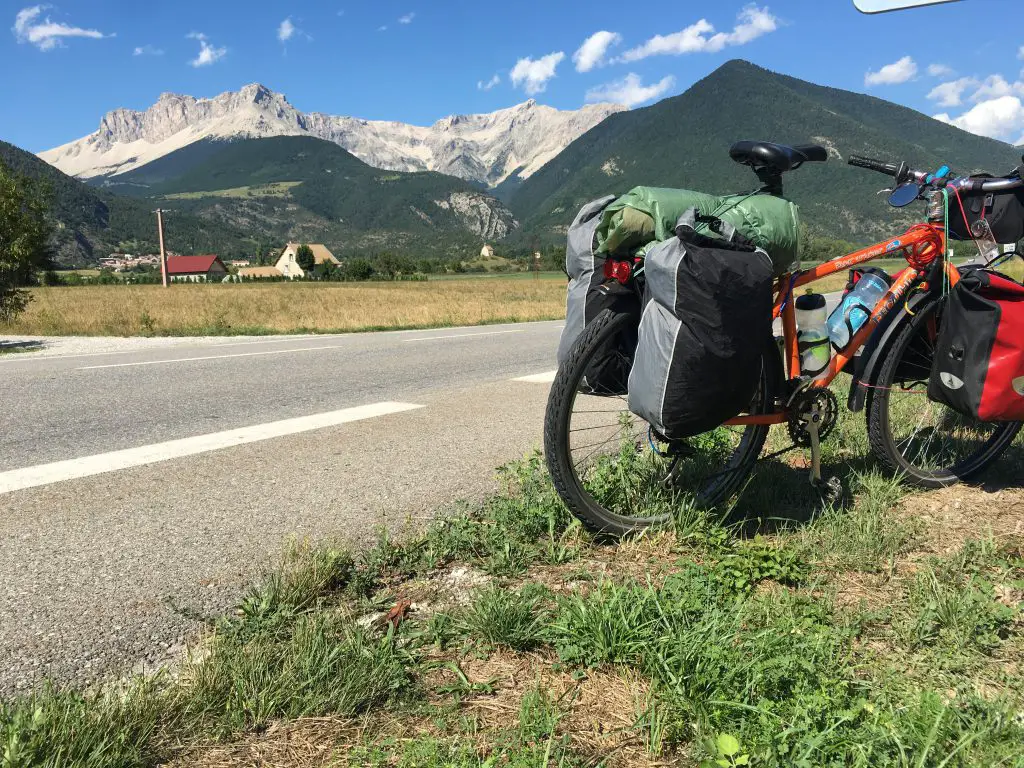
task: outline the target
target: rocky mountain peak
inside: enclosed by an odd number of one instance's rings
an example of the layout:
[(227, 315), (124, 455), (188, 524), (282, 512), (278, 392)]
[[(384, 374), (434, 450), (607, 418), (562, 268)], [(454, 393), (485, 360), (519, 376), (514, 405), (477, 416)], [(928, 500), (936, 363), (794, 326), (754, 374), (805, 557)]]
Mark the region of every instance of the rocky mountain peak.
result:
[(539, 104), (533, 99), (493, 113), (449, 115), (429, 127), (297, 111), (283, 95), (257, 82), (209, 99), (164, 92), (147, 110), (116, 109), (104, 116), (96, 132), (77, 141), (39, 154), (42, 158), (66, 173), (84, 178), (111, 176), (142, 166), (191, 143), (205, 139), (254, 138), (283, 135), (307, 135), (334, 142), (372, 166), (386, 170), (407, 171), (431, 170), (494, 186), (516, 171), (524, 179), (560, 152), (567, 145), (611, 114), (626, 108), (616, 105), (589, 105), (581, 109), (563, 111)]

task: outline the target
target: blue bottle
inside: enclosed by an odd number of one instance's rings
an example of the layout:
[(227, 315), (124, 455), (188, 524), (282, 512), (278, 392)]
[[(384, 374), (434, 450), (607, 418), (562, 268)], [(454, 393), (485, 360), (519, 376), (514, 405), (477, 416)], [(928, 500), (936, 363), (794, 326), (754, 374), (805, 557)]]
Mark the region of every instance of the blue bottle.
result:
[(871, 312), (879, 301), (889, 290), (889, 284), (882, 278), (872, 273), (865, 273), (828, 318), (827, 326), (830, 340), (835, 350), (842, 350), (847, 346), (852, 338), (868, 319)]

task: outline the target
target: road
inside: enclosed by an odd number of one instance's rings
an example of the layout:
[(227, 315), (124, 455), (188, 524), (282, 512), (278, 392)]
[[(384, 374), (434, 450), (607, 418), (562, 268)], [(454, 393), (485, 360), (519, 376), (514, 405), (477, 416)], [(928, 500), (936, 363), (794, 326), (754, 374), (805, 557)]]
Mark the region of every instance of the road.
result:
[(420, 331), (237, 340), (182, 341), (74, 354), (19, 354), (0, 357), (5, 392), (0, 431), (0, 695), (30, 688), (45, 679), (86, 684), (112, 675), (151, 668), (175, 657), (208, 617), (228, 611), (246, 587), (273, 565), (291, 539), (332, 538), (359, 546), (384, 524), (394, 529), (426, 518), (457, 499), (479, 497), (494, 488), (494, 468), (540, 446), (543, 411), (561, 322)]

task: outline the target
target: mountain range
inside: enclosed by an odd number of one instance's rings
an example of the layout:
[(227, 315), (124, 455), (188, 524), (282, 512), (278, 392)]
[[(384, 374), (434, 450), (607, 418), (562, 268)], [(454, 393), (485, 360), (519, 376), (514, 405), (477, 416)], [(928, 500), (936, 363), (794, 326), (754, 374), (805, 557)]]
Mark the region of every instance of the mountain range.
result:
[[(560, 241), (575, 212), (585, 201), (640, 185), (686, 187), (721, 193), (749, 190), (758, 185), (753, 173), (729, 160), (729, 146), (740, 139), (823, 144), (831, 159), (785, 175), (786, 195), (800, 205), (805, 223), (817, 234), (863, 242), (879, 239), (920, 218), (917, 206), (894, 212), (877, 193), (887, 179), (844, 163), (854, 153), (931, 169), (947, 164), (959, 173), (1008, 171), (1020, 163), (1019, 150), (1001, 142), (971, 134), (902, 106), (870, 96), (817, 85), (734, 59), (682, 93), (645, 108), (626, 111), (607, 105), (565, 113), (529, 102), (493, 114), (446, 118), (428, 129), (299, 113), (280, 95), (256, 85), (212, 99), (166, 96), (145, 113), (118, 110), (107, 115), (96, 134), (40, 155), (56, 168), (22, 152), (16, 159), (32, 174), (55, 178), (65, 243), (78, 243), (79, 255), (126, 243), (145, 249), (152, 241), (151, 210), (157, 206), (173, 208), (168, 229), (186, 244), (239, 255), (285, 240), (323, 241), (340, 255), (372, 254), (395, 248), (413, 255), (466, 259), (484, 243), (505, 240), (510, 253)], [(90, 187), (56, 169), (86, 177)], [(14, 151), (0, 146), (0, 160)]]
[(333, 142), (375, 168), (402, 172), (434, 171), (494, 187), (514, 175), (524, 180), (558, 154), (567, 144), (609, 116), (626, 108), (610, 104), (587, 105), (576, 111), (562, 111), (530, 101), (488, 114), (447, 116), (427, 128), (391, 121), (376, 121), (299, 111), (283, 96), (258, 83), (208, 99), (164, 92), (155, 104), (144, 111), (117, 109), (106, 114), (93, 134), (39, 154), (43, 159), (68, 174), (85, 179), (116, 176), (141, 167), (192, 144), (203, 140), (289, 136), (307, 136)]
[(752, 172), (729, 159), (729, 148), (736, 140), (752, 139), (794, 144), (813, 142), (827, 147), (830, 157), (826, 164), (811, 163), (784, 176), (786, 197), (800, 204), (803, 220), (817, 232), (858, 242), (876, 241), (921, 215), (916, 205), (896, 212), (876, 193), (887, 184), (884, 176), (847, 165), (846, 160), (852, 153), (911, 165), (929, 171), (947, 164), (960, 174), (983, 171), (1001, 175), (1021, 164), (1020, 150), (1002, 142), (972, 134), (910, 109), (875, 97), (818, 85), (780, 74), (741, 60), (731, 60), (681, 94), (641, 109), (613, 115), (569, 145), (563, 152), (524, 182), (507, 201), (527, 232), (561, 233), (576, 211), (587, 201), (606, 194), (621, 193), (637, 185), (691, 188), (717, 193), (751, 190), (759, 184)]

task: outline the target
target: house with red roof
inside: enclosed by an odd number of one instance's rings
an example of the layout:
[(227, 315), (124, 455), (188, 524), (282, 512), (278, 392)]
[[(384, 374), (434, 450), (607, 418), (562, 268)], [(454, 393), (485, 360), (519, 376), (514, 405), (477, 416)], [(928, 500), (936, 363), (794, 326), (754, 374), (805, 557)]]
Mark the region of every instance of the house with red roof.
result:
[(217, 255), (201, 255), (199, 256), (178, 256), (168, 257), (167, 264), (168, 279), (172, 281), (187, 282), (221, 282), (229, 273), (227, 267)]

